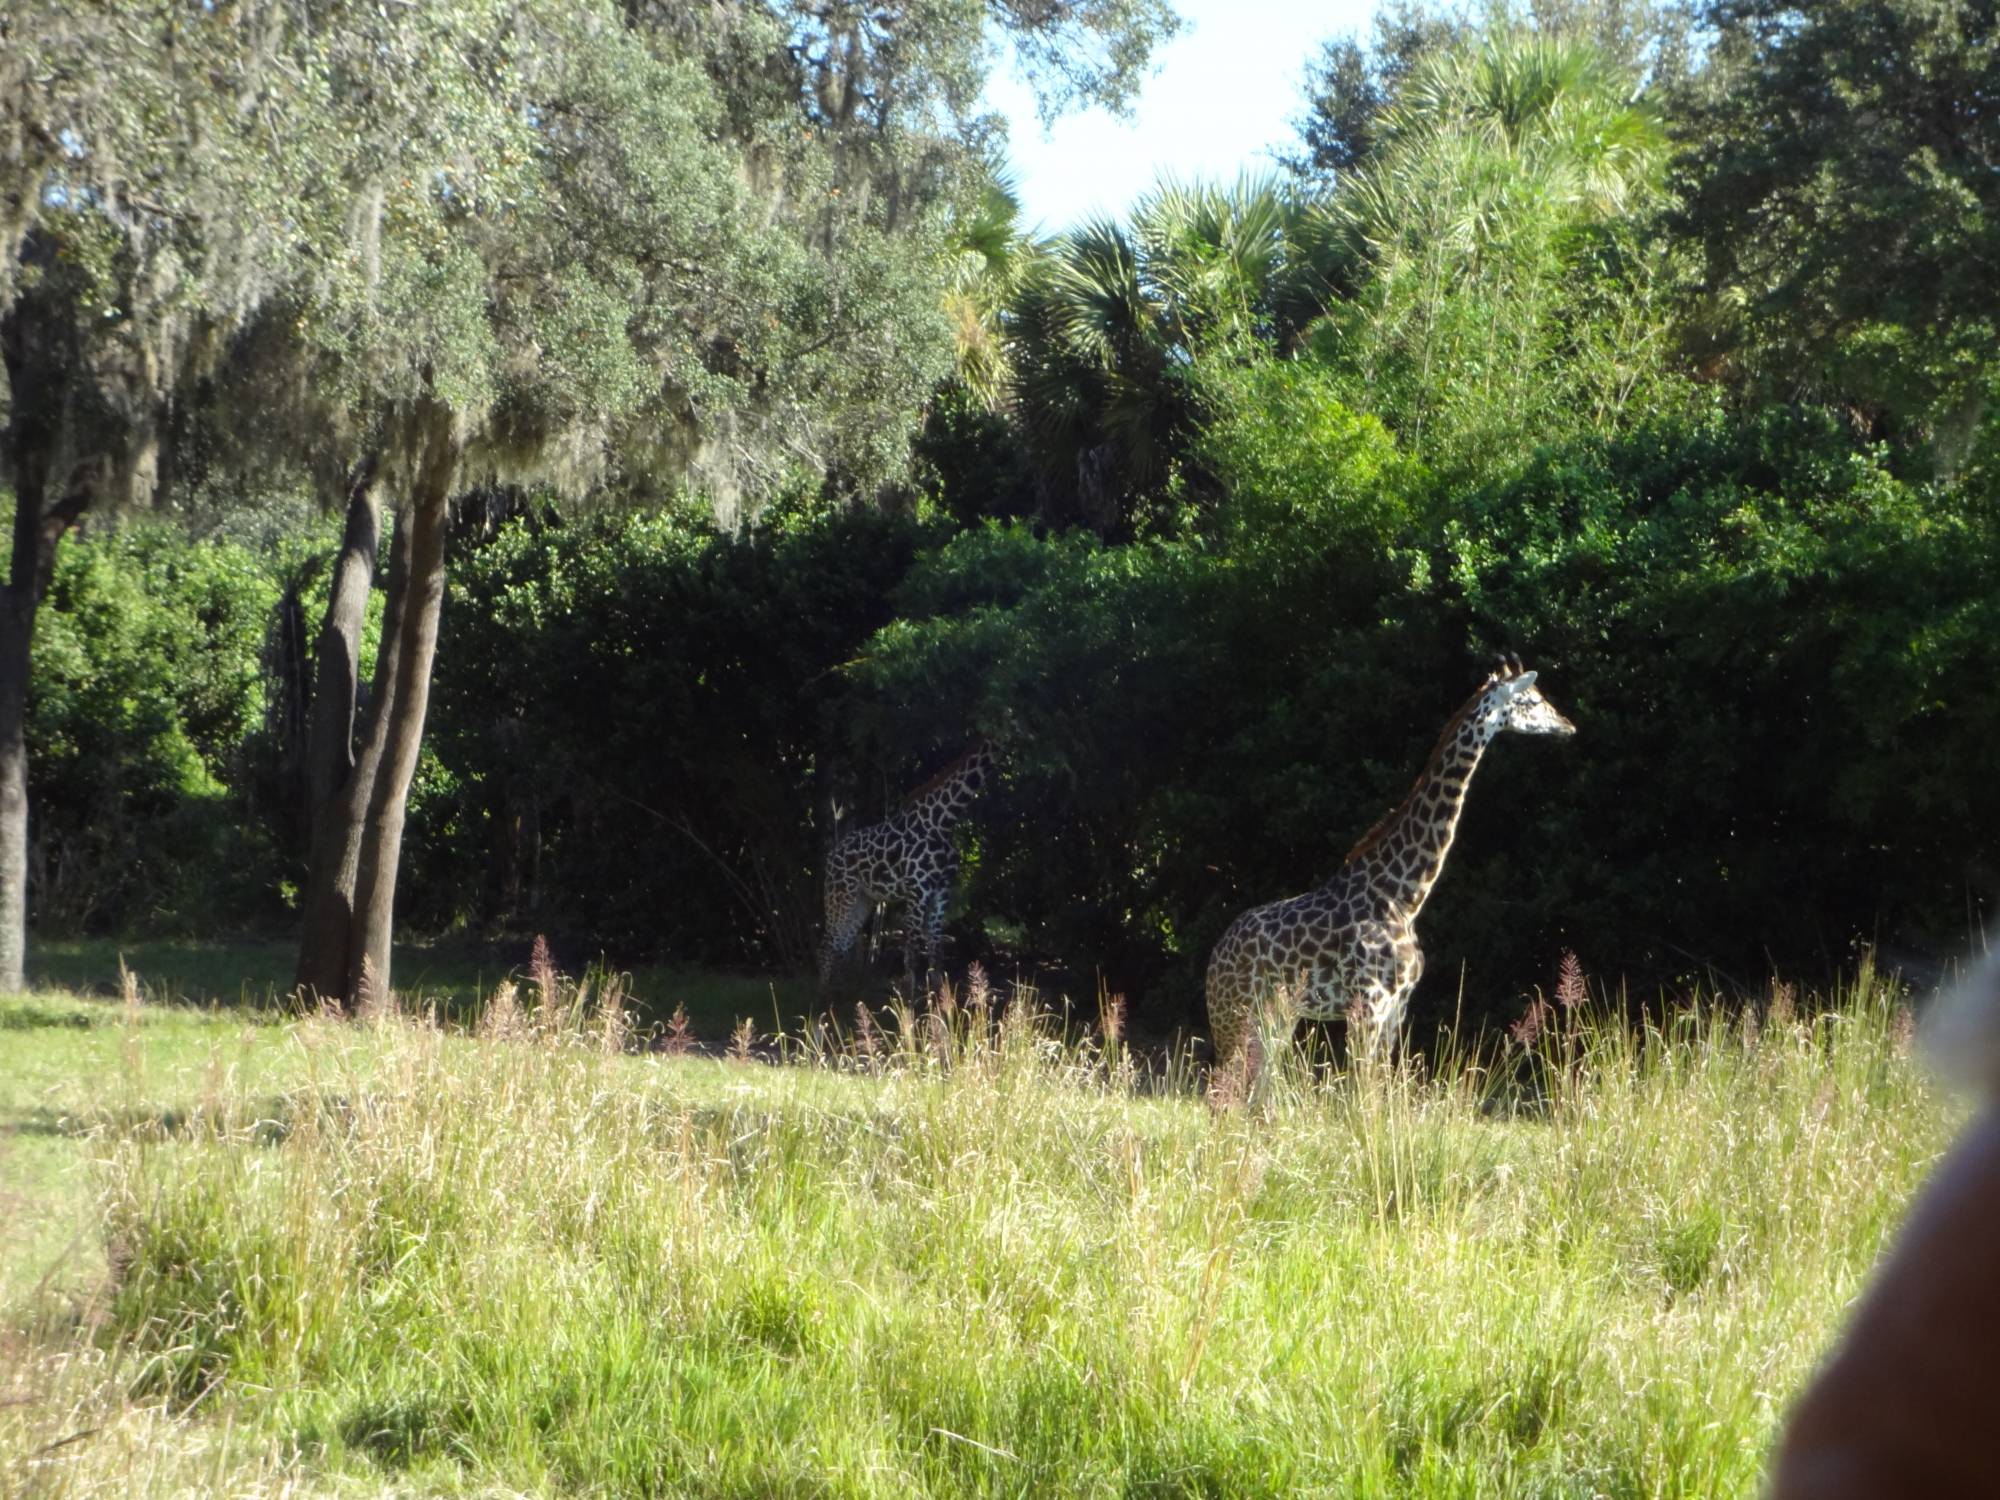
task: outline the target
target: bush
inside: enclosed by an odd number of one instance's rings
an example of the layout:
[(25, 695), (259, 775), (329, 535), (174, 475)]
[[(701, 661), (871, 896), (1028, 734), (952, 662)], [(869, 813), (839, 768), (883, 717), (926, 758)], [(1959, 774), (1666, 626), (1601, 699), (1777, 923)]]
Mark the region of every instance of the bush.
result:
[(1325, 376), (1308, 365), (1268, 364), (1207, 372), (1198, 519), (1185, 538), (1109, 546), (1086, 533), (1044, 536), (1018, 525), (966, 532), (918, 563), (898, 596), (897, 619), (874, 641), (862, 676), (883, 740), (913, 722), (920, 740), (942, 736), (944, 723), (979, 727), (1011, 741), (1005, 783), (977, 815), (970, 905), (1033, 952), (1118, 986), (1144, 990), (1155, 1024), (1198, 1016), (1200, 969), (1210, 941), (1240, 908), (1331, 870), (1405, 766), (1386, 771), (1375, 757), (1404, 740), (1412, 718), (1434, 730), (1452, 705), (1423, 688), (1413, 694), (1391, 669), (1396, 658), (1437, 661), (1439, 617), (1413, 537), (1420, 476), (1379, 425), (1332, 400)]
[[(1310, 362), (1213, 360), (1188, 372), (1203, 418), (1164, 533), (1117, 545), (1087, 533), (783, 507), (756, 532), (725, 533), (692, 513), (527, 515), (457, 552), (407, 850), (400, 917), (413, 928), (549, 933), (566, 952), (806, 967), (816, 934), (821, 853), (836, 826), (873, 820), (977, 733), (1003, 743), (1003, 775), (963, 828), (968, 870), (954, 957), (1038, 961), (1072, 995), (1122, 989), (1151, 1026), (1197, 1020), (1210, 943), (1236, 912), (1327, 879), (1353, 842), (1404, 793), (1441, 726), (1502, 648), (1522, 653), (1581, 732), (1565, 745), (1499, 745), (1486, 763), (1421, 928), (1429, 966), (1420, 1012), (1511, 1010), (1568, 947), (1595, 973), (1649, 983), (1706, 971), (1754, 988), (1769, 970), (1830, 974), (1864, 941), (1917, 957), (1958, 949), (2000, 886), (1989, 832), (2000, 820), (1994, 777), (2000, 516), (1985, 490), (1902, 479), (1833, 416), (1791, 411), (1658, 422), (1625, 437), (1554, 444), (1505, 477), (1465, 490), (1413, 461), (1376, 421), (1335, 400), (1335, 377)], [(256, 663), (276, 587), (253, 553), (135, 528), (65, 550), (37, 646), (34, 728), (38, 917), (46, 927), (216, 926), (275, 911), (278, 861), (246, 810), (263, 699)]]
[(1474, 825), (1454, 892), (1440, 891), (1440, 917), (1461, 924), (1478, 889), (1506, 922), (1463, 934), (1475, 951), (1510, 947), (1524, 930), (1580, 948), (1603, 969), (1639, 972), (1714, 967), (1751, 982), (1768, 968), (1828, 968), (1857, 940), (1928, 952), (1955, 951), (2000, 883), (1989, 832), (2000, 820), (1994, 780), (1981, 769), (2000, 717), (1987, 685), (2000, 667), (2000, 601), (1990, 586), (2000, 549), (1993, 499), (1961, 489), (1904, 484), (1828, 416), (1775, 412), (1749, 421), (1670, 426), (1546, 454), (1520, 478), (1468, 497), (1446, 530), (1445, 557), (1478, 633), (1529, 645), (1581, 730), (1573, 755), (1498, 759), (1478, 799), (1512, 804), (1539, 832), (1525, 848), (1496, 820)]
[(1466, 494), (1430, 489), (1371, 422), (1346, 415), (1301, 367), (1275, 366), (1226, 378), (1202, 450), (1218, 498), (1198, 540), (1119, 546), (1000, 528), (965, 534), (916, 566), (865, 675), (885, 737), (901, 722), (935, 734), (936, 714), (1020, 732), (1005, 786), (980, 817), (970, 906), (1041, 950), (1135, 992), (1153, 1021), (1197, 1020), (1202, 964), (1219, 927), (1244, 907), (1310, 887), (1408, 786), (1440, 726), (1500, 648), (1522, 651), (1581, 732), (1572, 744), (1497, 747), (1481, 772), (1446, 873), (1421, 921), (1430, 968), (1419, 1011), (1507, 1007), (1570, 946), (1596, 970), (1642, 982), (1712, 973), (1754, 988), (1772, 967), (1827, 974), (1865, 942), (1916, 955), (1954, 951), (1999, 883), (1988, 834), (2000, 812), (1980, 748), (1994, 737), (1996, 515), (1990, 498), (1902, 482), (1830, 417), (1794, 413), (1672, 424), (1545, 451), (1521, 476)]
[(815, 939), (819, 853), (827, 803), (858, 796), (829, 769), (842, 762), (844, 667), (888, 616), (891, 591), (928, 533), (919, 522), (874, 513), (777, 515), (758, 533), (723, 533), (697, 516), (668, 512), (518, 520), (454, 561), (427, 734), (435, 758), (412, 818), (403, 913), (424, 927), (470, 922), (492, 929), (545, 930), (627, 954), (804, 965)]
[(34, 920), (43, 932), (235, 929), (275, 914), (276, 881), (271, 852), (229, 791), (241, 771), (239, 749), (264, 712), (260, 659), (276, 587), (253, 553), (229, 543), (193, 543), (163, 526), (135, 526), (80, 537), (61, 550), (34, 640), (28, 732), (32, 823), (31, 877)]

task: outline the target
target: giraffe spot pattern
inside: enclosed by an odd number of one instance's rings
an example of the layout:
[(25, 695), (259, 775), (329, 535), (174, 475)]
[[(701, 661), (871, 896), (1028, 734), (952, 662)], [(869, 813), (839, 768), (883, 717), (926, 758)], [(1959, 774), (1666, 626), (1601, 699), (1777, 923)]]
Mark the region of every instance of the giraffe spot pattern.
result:
[(836, 842), (828, 854), (824, 876), (825, 925), (818, 957), (819, 980), (826, 985), (836, 965), (851, 951), (872, 907), (879, 903), (900, 903), (909, 906), (906, 942), (906, 977), (913, 995), (916, 991), (916, 963), (921, 951), (927, 972), (935, 966), (942, 939), (943, 918), (958, 871), (957, 851), (951, 841), (951, 829), (982, 788), (992, 765), (992, 750), (982, 742), (909, 799), (902, 811), (882, 822), (853, 831)]
[(1451, 846), (1472, 773), (1493, 737), (1503, 730), (1540, 734), (1574, 734), (1574, 728), (1534, 687), (1534, 675), (1515, 664), (1497, 669), (1447, 723), (1412, 792), (1357, 844), (1335, 876), (1315, 891), (1254, 908), (1236, 917), (1211, 951), (1205, 987), (1218, 1081), (1241, 1067), (1246, 1084), (1254, 1080), (1267, 1045), (1260, 1032), (1289, 1025), (1300, 1017), (1324, 1019), (1344, 1013), (1365, 1026), (1365, 1046), (1372, 1052), (1393, 1035), (1424, 965), (1413, 925)]

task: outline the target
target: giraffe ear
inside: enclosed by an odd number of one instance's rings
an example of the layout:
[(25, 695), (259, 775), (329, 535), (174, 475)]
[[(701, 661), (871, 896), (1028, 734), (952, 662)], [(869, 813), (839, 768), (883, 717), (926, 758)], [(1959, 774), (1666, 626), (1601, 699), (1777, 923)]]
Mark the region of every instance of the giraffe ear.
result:
[(1534, 683), (1538, 674), (1536, 671), (1527, 670), (1519, 673), (1513, 680), (1513, 687), (1517, 692), (1526, 690)]

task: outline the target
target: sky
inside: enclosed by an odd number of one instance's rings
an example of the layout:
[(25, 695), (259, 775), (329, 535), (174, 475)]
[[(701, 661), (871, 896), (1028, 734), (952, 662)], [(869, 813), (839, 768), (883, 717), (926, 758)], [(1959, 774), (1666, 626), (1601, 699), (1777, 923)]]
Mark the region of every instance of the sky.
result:
[(1027, 227), (1056, 232), (1096, 213), (1121, 216), (1163, 171), (1187, 178), (1235, 179), (1239, 172), (1270, 167), (1272, 148), (1287, 146), (1294, 135), (1291, 120), (1301, 112), (1304, 65), (1327, 37), (1365, 31), (1375, 0), (1177, 0), (1184, 24), (1180, 35), (1154, 55), (1158, 70), (1146, 80), (1129, 118), (1120, 120), (1097, 108), (1064, 115), (1046, 136), (1035, 115), (1032, 92), (1007, 69), (997, 70), (985, 94), (990, 105), (1010, 118), (1010, 159)]

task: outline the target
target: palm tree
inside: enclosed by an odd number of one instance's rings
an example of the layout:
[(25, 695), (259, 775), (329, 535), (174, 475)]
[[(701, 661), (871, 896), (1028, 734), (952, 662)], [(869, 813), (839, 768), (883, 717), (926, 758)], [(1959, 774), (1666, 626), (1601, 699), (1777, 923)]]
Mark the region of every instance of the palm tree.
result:
[(958, 223), (951, 244), (952, 260), (945, 298), (946, 313), (953, 329), (956, 377), (980, 405), (994, 412), (1005, 406), (1011, 381), (1002, 323), (1004, 311), (1037, 247), (1019, 228), (1020, 206), (1014, 184), (1005, 173), (996, 171), (987, 178), (971, 211)]
[(1563, 389), (1564, 317), (1581, 270), (1612, 233), (1656, 199), (1665, 162), (1665, 134), (1633, 82), (1587, 41), (1538, 34), (1504, 33), (1429, 59), (1413, 71), (1382, 118), (1380, 144), (1332, 202), (1335, 236), (1361, 271), (1355, 292), (1311, 336), (1315, 351), (1351, 372), (1370, 405), (1419, 450), (1448, 461), (1480, 455), (1577, 407), (1579, 392)]
[(1666, 140), (1660, 121), (1642, 97), (1633, 79), (1612, 65), (1595, 44), (1572, 37), (1513, 33), (1490, 36), (1478, 48), (1454, 50), (1434, 57), (1415, 70), (1383, 117), (1380, 132), (1386, 147), (1448, 135), (1477, 142), (1560, 186), (1572, 199), (1597, 214), (1623, 213), (1637, 195), (1657, 186)]
[(1134, 208), (1129, 224), (1089, 221), (1045, 246), (1017, 283), (1005, 320), (1013, 402), (1057, 510), (1066, 499), (1088, 523), (1103, 531), (1130, 520), (1133, 507), (1160, 490), (1178, 460), (1192, 417), (1188, 377), (1196, 357), (1240, 357), (1293, 344), (1324, 309), (1335, 285), (1333, 262), (1344, 253), (1322, 206), (1270, 175), (1224, 185), (1163, 180)]

